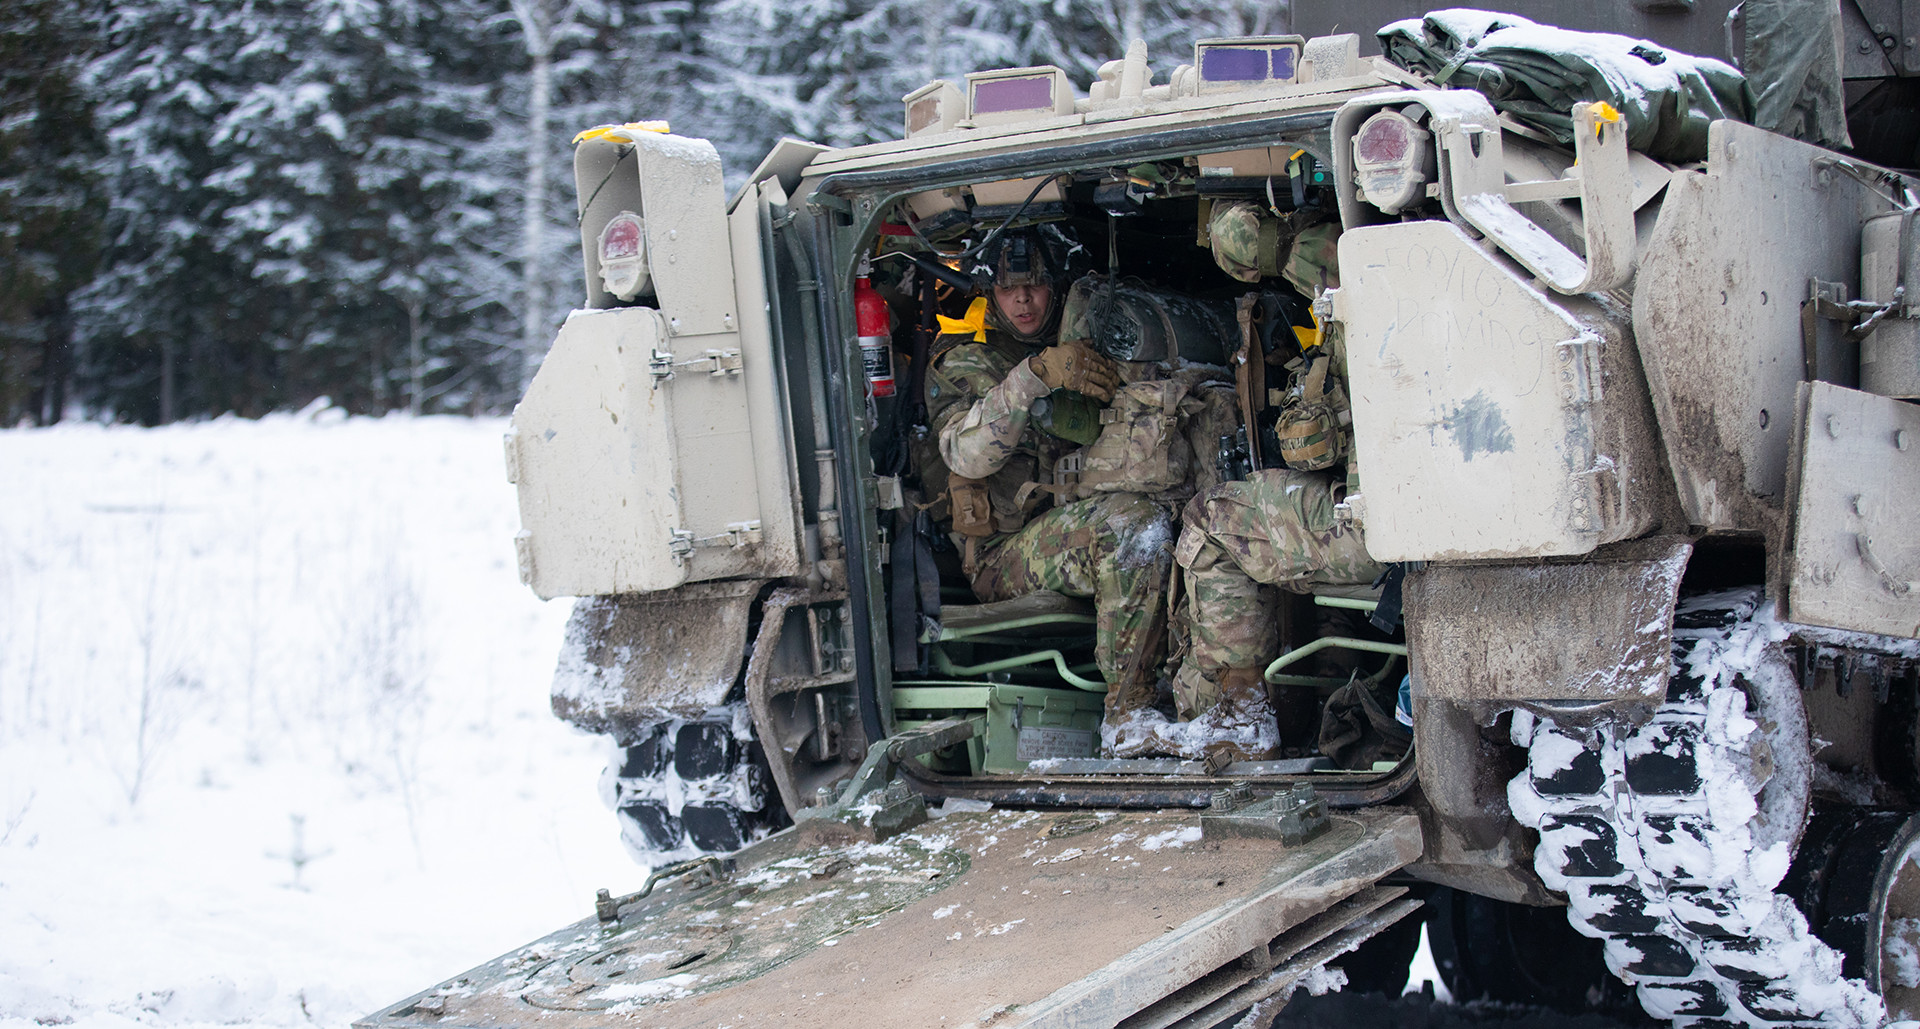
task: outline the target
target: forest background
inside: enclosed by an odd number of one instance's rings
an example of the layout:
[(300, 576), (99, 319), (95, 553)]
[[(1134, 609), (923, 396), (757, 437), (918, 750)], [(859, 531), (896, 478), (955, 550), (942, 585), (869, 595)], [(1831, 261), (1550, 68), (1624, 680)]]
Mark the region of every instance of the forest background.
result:
[(902, 96), (929, 81), (987, 68), (1056, 64), (1083, 85), (1132, 38), (1144, 38), (1162, 81), (1199, 37), (1285, 31), (1285, 0), (499, 0), (0, 0), (0, 426), (78, 419), (149, 424), (304, 407), (320, 396), (353, 413), (499, 413), (511, 408), (580, 290), (569, 139), (592, 125), (655, 118), (718, 147), (732, 189), (783, 134), (840, 147), (899, 137)]

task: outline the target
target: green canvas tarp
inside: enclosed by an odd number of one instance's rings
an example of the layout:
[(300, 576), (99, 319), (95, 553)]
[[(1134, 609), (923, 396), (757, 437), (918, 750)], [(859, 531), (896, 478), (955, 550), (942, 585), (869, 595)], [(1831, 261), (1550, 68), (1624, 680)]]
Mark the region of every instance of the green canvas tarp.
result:
[(1851, 147), (1842, 82), (1840, 43), (1840, 14), (1837, 5), (1793, 0), (1747, 0), (1741, 5), (1745, 19), (1745, 51), (1741, 66), (1747, 71), (1754, 100), (1754, 123), (1761, 127), (1815, 143), (1839, 147)]
[(1627, 122), (1629, 146), (1659, 160), (1684, 163), (1706, 157), (1707, 124), (1720, 118), (1751, 120), (1753, 101), (1743, 74), (1721, 61), (1678, 53), (1648, 42), (1614, 34), (1579, 32), (1539, 25), (1518, 16), (1466, 9), (1452, 9), (1390, 24), (1377, 33), (1388, 60), (1451, 88), (1469, 88), (1484, 93), (1498, 109), (1566, 144), (1572, 142), (1572, 107), (1579, 102), (1605, 101), (1620, 111)]

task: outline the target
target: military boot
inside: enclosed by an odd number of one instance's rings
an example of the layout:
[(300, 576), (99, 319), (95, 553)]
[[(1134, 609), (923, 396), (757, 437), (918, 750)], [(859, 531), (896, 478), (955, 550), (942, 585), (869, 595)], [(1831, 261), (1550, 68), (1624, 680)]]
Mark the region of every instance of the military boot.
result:
[(1102, 756), (1117, 758), (1132, 758), (1171, 752), (1161, 730), (1170, 723), (1156, 706), (1159, 696), (1157, 684), (1138, 681), (1113, 684), (1105, 695), (1105, 713), (1101, 729)]
[(1267, 691), (1262, 667), (1226, 668), (1219, 677), (1220, 697), (1215, 704), (1183, 727), (1190, 757), (1232, 762), (1273, 760), (1280, 756), (1280, 734), (1276, 715)]

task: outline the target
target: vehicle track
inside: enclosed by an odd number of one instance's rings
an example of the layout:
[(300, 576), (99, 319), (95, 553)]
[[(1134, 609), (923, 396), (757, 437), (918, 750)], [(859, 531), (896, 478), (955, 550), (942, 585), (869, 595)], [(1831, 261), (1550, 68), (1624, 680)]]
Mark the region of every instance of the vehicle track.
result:
[(1672, 675), (1666, 701), (1643, 726), (1615, 722), (1584, 728), (1516, 711), (1512, 740), (1529, 751), (1528, 769), (1508, 784), (1514, 816), (1542, 833), (1534, 867), (1548, 887), (1568, 894), (1570, 922), (1583, 934), (1604, 940), (1607, 967), (1637, 989), (1643, 1008), (1680, 1026), (1878, 1026), (1886, 1019), (1882, 1002), (1864, 983), (1842, 976), (1842, 955), (1812, 934), (1799, 908), (1775, 891), (1791, 861), (1810, 806), (1810, 763), (1805, 716), (1793, 671), (1753, 617), (1764, 599), (1756, 589), (1683, 598), (1675, 616)]

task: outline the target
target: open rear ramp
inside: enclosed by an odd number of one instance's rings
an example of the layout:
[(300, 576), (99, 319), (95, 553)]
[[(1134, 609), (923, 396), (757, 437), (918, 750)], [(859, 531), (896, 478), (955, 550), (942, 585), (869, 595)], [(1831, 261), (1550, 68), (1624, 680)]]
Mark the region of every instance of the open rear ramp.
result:
[(1301, 843), (1260, 837), (1195, 813), (989, 811), (949, 815), (878, 843), (853, 837), (838, 823), (809, 822), (744, 851), (720, 883), (692, 875), (623, 906), (614, 922), (582, 921), (356, 1023), (367, 1029), (538, 1026), (554, 1029), (611, 1026), (656, 1028), (778, 1025), (786, 1029), (845, 1029), (849, 1026), (1141, 1027), (1207, 1026), (1276, 993), (1418, 906), (1379, 880), (1419, 857), (1422, 839), (1416, 816), (1402, 810), (1333, 813), (1324, 832)]

